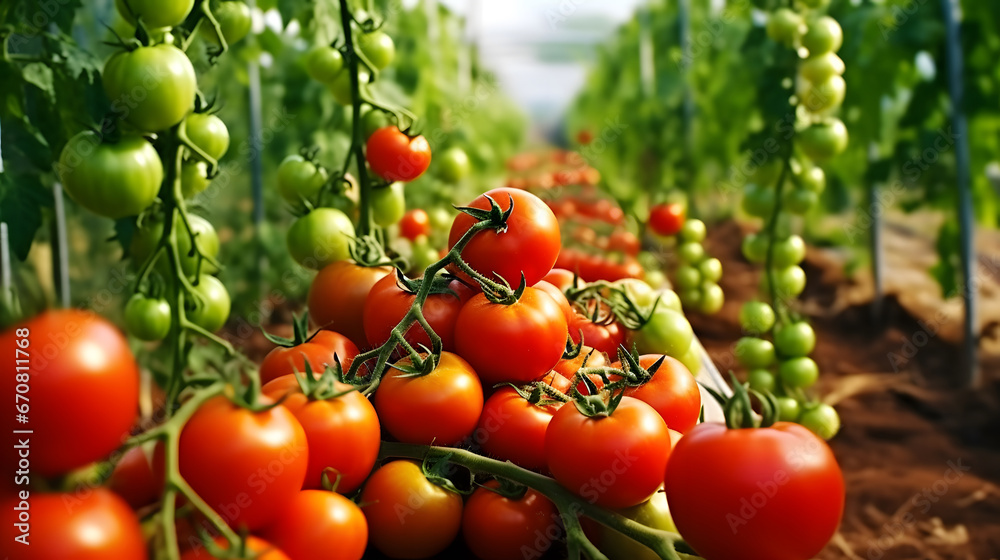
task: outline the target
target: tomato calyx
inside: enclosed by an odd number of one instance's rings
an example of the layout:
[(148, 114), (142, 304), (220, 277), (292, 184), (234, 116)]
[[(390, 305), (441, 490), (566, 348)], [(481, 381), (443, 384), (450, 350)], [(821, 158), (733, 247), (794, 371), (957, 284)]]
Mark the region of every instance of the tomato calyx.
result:
[[(767, 428), (775, 424), (779, 419), (779, 405), (776, 396), (767, 391), (760, 391), (750, 388), (748, 383), (740, 383), (734, 374), (730, 372), (733, 395), (729, 399), (713, 388), (702, 385), (723, 408), (727, 427), (731, 429), (744, 429)], [(753, 403), (755, 399), (759, 406), (759, 413), (754, 410)]]
[(374, 267), (393, 266), (398, 270), (401, 266), (405, 268), (406, 263), (400, 258), (390, 258), (386, 253), (382, 243), (375, 237), (371, 235), (362, 235), (355, 238), (349, 245), (348, 250), (352, 260), (360, 266), (371, 268)]
[(425, 478), (433, 484), (442, 488), (447, 491), (463, 496), (471, 495), (474, 485), (473, 472), (466, 470), (469, 477), (469, 490), (462, 490), (447, 476), (455, 471), (452, 466), (450, 453), (438, 454), (432, 453), (428, 453), (424, 456), (421, 466), (421, 470)]
[(313, 338), (316, 333), (312, 335), (308, 335), (308, 325), (309, 317), (308, 310), (299, 316), (293, 315), (292, 326), (293, 324), (293, 338), (282, 337), (268, 332), (262, 328), (261, 331), (267, 340), (281, 347), (290, 348), (307, 342)]
[(648, 311), (640, 307), (629, 295), (623, 286), (607, 281), (600, 281), (588, 283), (578, 286), (574, 278), (574, 283), (564, 291), (569, 301), (576, 311), (598, 325), (609, 325), (616, 322), (630, 330), (637, 330), (647, 323), (659, 302), (659, 297)]
[(507, 386), (512, 388), (518, 395), (529, 403), (537, 407), (542, 408), (557, 405), (561, 405), (571, 400), (571, 398), (560, 391), (543, 382), (539, 381), (527, 387), (522, 387), (509, 383), (502, 384), (499, 386)]
[[(620, 403), (625, 393), (624, 388), (615, 390), (611, 389), (600, 390), (588, 373), (598, 373), (604, 379), (608, 379), (607, 368), (582, 368), (575, 377), (571, 390), (572, 402), (580, 413), (589, 418), (597, 418), (611, 416)], [(579, 389), (579, 381), (585, 385), (590, 394), (584, 395)]]

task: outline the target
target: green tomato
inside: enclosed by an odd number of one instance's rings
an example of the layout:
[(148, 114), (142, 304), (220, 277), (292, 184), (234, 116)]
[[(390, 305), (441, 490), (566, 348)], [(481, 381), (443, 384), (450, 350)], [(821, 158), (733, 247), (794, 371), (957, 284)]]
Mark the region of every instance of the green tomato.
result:
[(154, 202), (163, 180), (163, 167), (157, 152), (150, 143), (140, 136), (125, 135), (116, 143), (104, 143), (95, 132), (85, 131), (72, 137), (67, 143), (60, 156), (58, 170), (65, 192), (76, 202), (93, 213), (114, 219), (137, 215)]
[(384, 188), (374, 189), (372, 193), (372, 205), (373, 217), (375, 224), (381, 227), (386, 227), (399, 222), (402, 218), (406, 211), (406, 204), (404, 192), (404, 183), (400, 182), (395, 182)]
[(451, 183), (456, 183), (468, 175), (470, 168), (470, 164), (468, 156), (461, 148), (455, 147), (450, 147), (441, 154), (438, 169), (440, 177), (446, 182)]
[(193, 65), (184, 52), (170, 44), (159, 44), (153, 46), (137, 48), (131, 51), (120, 51), (109, 58), (102, 73), (104, 89), (111, 102), (111, 110), (124, 117), (127, 122), (143, 132), (156, 132), (165, 130), (179, 123), (192, 111), (197, 90), (196, 76)]
[(691, 265), (697, 264), (705, 258), (706, 254), (704, 247), (699, 242), (686, 242), (679, 245), (677, 249), (678, 258), (683, 263)]
[(634, 278), (626, 278), (612, 282), (615, 286), (622, 290), (625, 294), (635, 305), (641, 309), (647, 309), (651, 307), (656, 300), (658, 295), (649, 285), (642, 280)]
[(649, 321), (638, 330), (630, 332), (629, 347), (634, 344), (640, 354), (666, 354), (676, 358), (685, 354), (691, 346), (694, 336), (693, 330), (683, 314), (660, 304), (653, 311)]
[(835, 76), (842, 76), (846, 69), (844, 61), (837, 55), (831, 52), (822, 54), (811, 57), (802, 62), (799, 67), (799, 73), (800, 77), (813, 83), (821, 83)]
[[(137, 268), (149, 258), (157, 247), (164, 232), (164, 222), (162, 214), (145, 219), (142, 225), (133, 235), (130, 247), (130, 254)], [(220, 250), (220, 242), (216, 231), (210, 222), (201, 216), (189, 213), (189, 222), (199, 250), (204, 256), (216, 258)], [(177, 247), (183, 272), (188, 276), (195, 275), (198, 264), (198, 256), (191, 254), (192, 250), (191, 236), (179, 216), (175, 218), (174, 227), (177, 239)], [(173, 275), (168, 256), (164, 251), (155, 264), (156, 270), (169, 277)], [(218, 268), (204, 260), (201, 265), (201, 273), (208, 274), (218, 272)]]
[(439, 253), (429, 242), (426, 236), (420, 236), (412, 243), (412, 253), (408, 273), (417, 276), (422, 275), (426, 268), (440, 259)]
[(743, 304), (739, 313), (739, 321), (744, 332), (755, 335), (761, 335), (770, 331), (775, 324), (776, 316), (771, 306), (765, 302), (757, 301), (750, 301)]
[(333, 208), (317, 208), (308, 214), (297, 219), (288, 230), (287, 243), (291, 256), (304, 267), (318, 270), (334, 262), (348, 259), (350, 255), (350, 246), (355, 234), (354, 226), (349, 217), (341, 211)]
[[(647, 501), (639, 505), (617, 511), (619, 514), (650, 528), (676, 533), (677, 529), (671, 516), (665, 492), (659, 490)], [(602, 526), (601, 541), (601, 550), (605, 552), (611, 560), (658, 560), (659, 556), (654, 551), (621, 533)]]
[(701, 294), (698, 309), (704, 314), (714, 314), (718, 312), (722, 309), (725, 300), (722, 288), (717, 284), (713, 282), (705, 282), (701, 287)]
[(780, 421), (795, 422), (799, 417), (801, 413), (801, 405), (796, 399), (789, 397), (777, 397), (778, 411), (778, 418)]
[(800, 144), (804, 153), (812, 160), (818, 162), (825, 162), (840, 154), (846, 150), (849, 140), (847, 128), (841, 120), (832, 117), (823, 122), (815, 123), (803, 130), (799, 135)]
[(750, 262), (756, 264), (763, 264), (766, 260), (769, 241), (767, 234), (748, 234), (744, 239), (741, 246), (742, 255)]
[(735, 348), (736, 359), (745, 367), (749, 369), (759, 369), (766, 368), (775, 362), (775, 350), (773, 345), (770, 341), (763, 339), (749, 336), (740, 338), (737, 342)]
[(380, 31), (373, 31), (373, 32), (361, 35), (358, 45), (364, 55), (376, 68), (380, 70), (388, 66), (394, 58), (395, 54), (395, 48), (393, 40), (386, 34)]
[(142, 294), (136, 293), (128, 300), (124, 312), (124, 317), (126, 329), (132, 336), (145, 341), (156, 341), (164, 339), (169, 333), (172, 321), (170, 304), (163, 298), (149, 298)]
[(675, 272), (675, 282), (676, 286), (683, 290), (692, 289), (698, 287), (702, 281), (702, 276), (697, 268), (687, 265), (680, 265)]
[[(339, 73), (333, 80), (327, 83), (328, 88), (337, 103), (346, 106), (352, 105), (353, 99), (351, 87), (351, 75), (350, 71), (345, 71)], [(369, 72), (365, 69), (359, 67), (358, 72), (359, 87), (362, 91), (366, 88), (370, 78)]]
[(700, 373), (702, 368), (701, 353), (697, 345), (693, 344), (687, 353), (677, 359), (685, 366), (692, 375), (696, 376)]
[(709, 258), (698, 263), (698, 269), (702, 277), (705, 281), (717, 283), (722, 278), (723, 270), (721, 261), (716, 258)]
[(231, 302), (229, 294), (224, 285), (214, 276), (203, 274), (198, 277), (198, 283), (194, 287), (195, 294), (187, 312), (187, 319), (209, 332), (214, 332), (220, 329), (225, 323), (229, 316), (231, 308)]
[(140, 17), (147, 28), (154, 28), (173, 27), (182, 23), (193, 8), (195, 0), (115, 0), (116, 7), (120, 15), (128, 22), (134, 26), (137, 22)]
[(657, 269), (646, 270), (643, 281), (653, 289), (660, 289), (667, 281), (667, 277), (665, 273)]
[(341, 75), (345, 65), (343, 56), (339, 50), (327, 45), (312, 48), (305, 56), (305, 66), (307, 74), (313, 79), (324, 84), (331, 84)]
[(229, 131), (223, 121), (216, 115), (204, 113), (194, 113), (185, 118), (185, 131), (190, 141), (216, 160), (220, 159), (228, 150), (230, 143)]
[(769, 218), (772, 214), (774, 210), (776, 201), (775, 189), (770, 187), (757, 185), (749, 182), (744, 189), (744, 195), (742, 201), (742, 209), (749, 215), (762, 218)]
[(835, 52), (839, 50), (843, 43), (843, 32), (841, 27), (837, 21), (828, 16), (823, 16), (813, 20), (808, 23), (808, 30), (802, 38), (802, 44), (809, 52), (811, 56), (814, 56), (830, 52)]
[(211, 181), (207, 177), (208, 172), (207, 163), (200, 161), (186, 161), (182, 164), (181, 177), (181, 187), (184, 198), (191, 198), (206, 189), (209, 185)]
[(772, 263), (775, 268), (784, 268), (801, 263), (805, 257), (806, 253), (806, 246), (804, 241), (799, 235), (792, 235), (784, 239), (774, 243), (772, 257)]
[(427, 210), (432, 232), (437, 231), (448, 231), (450, 228), (455, 216), (455, 213), (447, 208), (442, 206), (437, 206)]
[(362, 114), (362, 127), (366, 138), (370, 137), (375, 131), (390, 124), (387, 114), (378, 109), (370, 108)]
[(805, 80), (798, 80), (797, 93), (801, 106), (813, 113), (820, 114), (829, 112), (841, 106), (845, 98), (846, 92), (846, 82), (841, 76), (835, 75), (821, 82), (813, 82)]
[[(251, 11), (248, 5), (240, 1), (223, 1), (218, 4), (212, 12), (218, 22), (222, 35), (229, 47), (247, 36), (251, 29), (252, 21)], [(203, 38), (210, 43), (221, 46), (217, 35), (207, 18), (199, 27), (199, 32)]]
[(682, 314), (682, 303), (677, 293), (670, 289), (658, 289), (654, 288), (657, 302), (657, 308), (663, 308), (672, 310)]
[(775, 347), (779, 355), (786, 358), (806, 357), (814, 350), (816, 343), (816, 337), (813, 328), (807, 323), (802, 321), (792, 323), (778, 327), (774, 334), (774, 341)]
[(314, 200), (328, 180), (328, 174), (325, 168), (321, 167), (297, 154), (293, 154), (286, 157), (279, 166), (277, 174), (277, 185), (279, 193), (287, 202), (295, 207), (301, 207), (303, 199), (308, 200)]
[(818, 194), (809, 190), (794, 188), (785, 191), (783, 198), (784, 208), (791, 213), (799, 215), (803, 215), (813, 208), (818, 203), (819, 199)]
[[(774, 270), (775, 284), (775, 290), (779, 298), (784, 298), (795, 297), (802, 293), (806, 284), (806, 276), (801, 267), (794, 265), (787, 267)], [(770, 284), (769, 275), (765, 272), (761, 278), (761, 289), (765, 294), (770, 292)]]
[(694, 288), (681, 289), (678, 294), (684, 309), (697, 309), (701, 306), (703, 294), (702, 290), (698, 287), (692, 287)]
[(820, 194), (825, 190), (826, 184), (826, 175), (822, 168), (815, 166), (811, 166), (798, 176), (800, 189)]
[(770, 157), (756, 167), (751, 175), (755, 184), (769, 186), (776, 184), (780, 177), (784, 166), (784, 161), (778, 157)]
[(818, 380), (819, 374), (818, 366), (813, 359), (806, 357), (801, 357), (783, 361), (779, 364), (778, 374), (784, 387), (793, 388), (806, 388), (812, 386)]
[(773, 374), (769, 371), (765, 369), (753, 369), (748, 374), (748, 381), (750, 388), (762, 393), (773, 393), (776, 386), (776, 380)]
[(824, 440), (831, 440), (839, 431), (841, 424), (839, 415), (833, 407), (826, 404), (818, 404), (818, 405), (806, 407), (798, 419), (798, 422)]
[(707, 230), (703, 221), (696, 219), (687, 219), (682, 226), (678, 234), (681, 240), (687, 242), (693, 242), (700, 243), (706, 238)]
[(787, 46), (791, 46), (799, 40), (807, 31), (806, 25), (802, 17), (795, 12), (787, 8), (781, 8), (772, 13), (768, 19), (766, 26), (766, 31), (769, 38), (776, 42), (783, 44)]

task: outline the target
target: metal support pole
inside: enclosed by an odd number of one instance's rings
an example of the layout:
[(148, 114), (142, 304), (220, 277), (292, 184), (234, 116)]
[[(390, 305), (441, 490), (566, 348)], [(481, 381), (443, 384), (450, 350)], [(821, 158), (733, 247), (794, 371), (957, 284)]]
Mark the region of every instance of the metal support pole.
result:
[(54, 249), (53, 256), (53, 269), (54, 279), (59, 305), (63, 308), (69, 308), (71, 304), (69, 274), (69, 254), (67, 229), (63, 191), (60, 183), (54, 183), (53, 187), (54, 209), (53, 238)]
[[(872, 262), (872, 270), (874, 289), (874, 296), (871, 309), (872, 319), (874, 323), (880, 326), (884, 324), (884, 289), (885, 267), (885, 256), (883, 244), (884, 224), (883, 217), (887, 209), (877, 206), (882, 203), (879, 199), (880, 184), (873, 183), (869, 185), (868, 198), (868, 208), (871, 216), (870, 245), (870, 251)], [(878, 160), (878, 146), (873, 141), (869, 146), (868, 160), (872, 163)]]
[(960, 0), (942, 0), (943, 15), (947, 33), (947, 65), (949, 89), (952, 101), (952, 124), (957, 139), (956, 148), (956, 172), (958, 215), (960, 226), (960, 247), (963, 278), (962, 295), (964, 307), (964, 337), (963, 354), (965, 370), (965, 382), (972, 387), (979, 386), (981, 380), (978, 365), (977, 348), (978, 344), (976, 328), (977, 322), (976, 300), (977, 296), (974, 274), (975, 259), (973, 202), (971, 188), (971, 162), (967, 122), (964, 109), (963, 58), (959, 30), (961, 11)]

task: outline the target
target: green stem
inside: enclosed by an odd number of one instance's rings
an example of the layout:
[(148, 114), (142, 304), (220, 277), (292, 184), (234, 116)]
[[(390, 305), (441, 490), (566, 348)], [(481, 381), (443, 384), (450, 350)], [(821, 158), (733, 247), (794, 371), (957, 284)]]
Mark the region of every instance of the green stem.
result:
[(363, 146), (365, 142), (361, 116), (361, 107), (362, 103), (360, 82), (358, 74), (358, 59), (356, 47), (354, 44), (351, 23), (353, 19), (347, 0), (340, 0), (341, 18), (346, 47), (345, 51), (351, 80), (352, 108), (352, 134), (351, 151), (348, 155), (348, 162), (352, 152), (355, 157), (358, 175), (360, 196), (359, 207), (360, 214), (357, 226), (357, 236), (364, 236), (370, 234), (372, 221), (371, 192), (371, 186), (368, 179)]

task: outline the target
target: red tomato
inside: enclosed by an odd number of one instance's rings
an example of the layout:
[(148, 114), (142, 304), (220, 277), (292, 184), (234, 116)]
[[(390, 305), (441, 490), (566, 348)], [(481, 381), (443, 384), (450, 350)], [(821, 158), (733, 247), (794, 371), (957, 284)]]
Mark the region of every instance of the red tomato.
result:
[(563, 291), (545, 280), (541, 280), (532, 287), (543, 291), (549, 295), (559, 306), (567, 320), (568, 323), (575, 319), (576, 314)]
[(646, 403), (630, 397), (623, 397), (615, 411), (609, 416), (586, 417), (573, 405), (564, 406), (553, 416), (546, 434), (546, 455), (548, 468), (560, 484), (592, 503), (615, 509), (637, 505), (649, 499), (660, 486), (670, 453), (670, 439), (667, 427), (656, 411)]
[[(3, 521), (0, 526), (3, 553), (19, 560), (109, 560), (144, 560), (148, 557), (140, 524), (134, 513), (120, 497), (106, 489), (100, 487), (65, 493), (44, 493), (33, 491), (22, 500), (22, 496), (5, 498), (0, 505)], [(25, 532), (14, 524), (27, 523)], [(25, 539), (27, 546), (14, 540), (18, 537)]]
[(357, 346), (347, 337), (337, 332), (329, 330), (318, 330), (308, 342), (326, 347), (330, 350), (331, 356), (337, 355), (345, 372), (351, 365), (354, 359), (360, 352)]
[[(397, 369), (391, 367), (383, 377), (374, 397), (373, 402), (384, 427), (396, 439), (405, 443), (447, 445), (456, 445), (473, 434), (483, 409), (483, 393), (482, 386), (472, 367), (459, 356), (448, 352), (442, 352), (440, 360), (432, 373), (422, 376), (407, 376)], [(409, 365), (413, 362), (407, 356), (396, 365)]]
[(429, 215), (422, 209), (417, 208), (407, 211), (399, 223), (400, 230), (400, 234), (411, 241), (415, 240), (421, 235), (429, 235), (431, 228)]
[(312, 342), (308, 342), (291, 347), (276, 347), (267, 354), (260, 365), (260, 383), (267, 383), (274, 379), (295, 373), (305, 373), (305, 363), (308, 361), (312, 371), (317, 376), (323, 372), (328, 365), (332, 366), (335, 362), (334, 356), (338, 352), (325, 344), (317, 343), (315, 339), (319, 338), (324, 341), (332, 341), (336, 337), (342, 338), (337, 341), (342, 349), (339, 356), (342, 367), (346, 371), (350, 366), (353, 359), (359, 352), (358, 348), (349, 339), (331, 331), (319, 331), (328, 333), (314, 338)]
[(555, 172), (552, 177), (555, 184), (561, 186), (578, 184), (580, 177), (579, 172), (572, 170), (561, 170)]
[(368, 344), (363, 325), (363, 309), (365, 301), (374, 284), (393, 271), (392, 267), (362, 267), (351, 261), (339, 261), (324, 267), (313, 280), (308, 297), (308, 310), (313, 323), (322, 329), (333, 330), (346, 336), (360, 348), (366, 348)]
[(538, 406), (521, 397), (514, 388), (508, 386), (499, 388), (486, 402), (475, 433), (475, 440), (486, 454), (518, 465), (531, 470), (542, 471), (546, 469), (545, 454), (545, 432), (552, 417), (561, 405)]
[(434, 484), (426, 479), (418, 463), (402, 460), (389, 462), (380, 468), (370, 477), (363, 490), (359, 500), (368, 523), (370, 542), (380, 551), (391, 558), (429, 558), (443, 551), (457, 536), (461, 525), (463, 502), (461, 496)]
[(622, 230), (618, 229), (613, 232), (609, 239), (609, 249), (614, 250), (621, 251), (630, 256), (637, 256), (641, 248), (641, 243), (636, 235), (626, 230)]
[[(594, 349), (587, 346), (583, 346), (578, 356), (571, 359), (561, 359), (553, 369), (553, 372), (565, 378), (565, 389), (556, 386), (546, 377), (543, 381), (568, 394), (570, 387), (570, 381), (583, 366), (585, 359), (587, 367), (607, 367), (608, 362), (604, 354), (598, 351), (591, 353)], [(598, 374), (589, 374), (589, 378), (594, 383), (598, 390), (602, 389), (604, 385), (603, 379)], [(582, 381), (577, 384), (577, 389), (583, 394), (591, 394), (585, 383)], [(561, 383), (557, 379), (555, 383)]]
[[(208, 504), (234, 528), (244, 527), (253, 530), (267, 526), (302, 488), (308, 466), (308, 450), (306, 434), (293, 414), (281, 405), (256, 413), (238, 406), (220, 395), (208, 401), (194, 414), (184, 427), (179, 442), (179, 463), (181, 475)], [(154, 454), (154, 464), (158, 477), (162, 477), (163, 454), (161, 445)]]
[[(285, 553), (278, 549), (273, 545), (259, 538), (252, 536), (248, 536), (246, 542), (246, 547), (249, 552), (256, 553), (255, 560), (292, 560)], [(180, 560), (214, 560), (215, 556), (211, 555), (204, 546), (198, 546), (186, 552), (181, 556)], [(230, 544), (223, 537), (214, 538), (214, 544), (224, 550), (228, 550)]]
[[(657, 410), (669, 428), (683, 434), (689, 432), (698, 422), (701, 411), (701, 394), (697, 381), (687, 368), (679, 361), (669, 356), (662, 356), (664, 361), (648, 382), (638, 387), (627, 388), (625, 394), (643, 401)], [(644, 368), (648, 369), (660, 359), (661, 355), (642, 355), (639, 364)], [(611, 367), (620, 369), (622, 364), (616, 361)]]
[(509, 305), (493, 304), (482, 294), (477, 294), (464, 305), (456, 323), (455, 341), (457, 352), (468, 360), (487, 387), (504, 382), (526, 383), (540, 378), (558, 362), (564, 352), (567, 335), (567, 321), (558, 304), (542, 290), (526, 287), (519, 301)]
[[(417, 296), (406, 291), (399, 285), (395, 274), (390, 274), (381, 279), (371, 290), (364, 306), (363, 315), (364, 329), (370, 346), (377, 347), (389, 340), (392, 331), (408, 312)], [(442, 340), (443, 349), (454, 350), (454, 334), (455, 322), (464, 302), (471, 298), (473, 290), (457, 279), (449, 283), (449, 288), (456, 294), (430, 294), (423, 304), (423, 313), (431, 327)], [(406, 340), (417, 349), (420, 343), (431, 349), (431, 339), (421, 326), (415, 323), (408, 330), (405, 336)]]
[[(6, 434), (0, 457), (5, 465), (18, 465), (18, 450), (14, 447), (24, 435), (14, 434), (14, 430), (30, 430), (30, 471), (33, 476), (54, 476), (63, 474), (107, 456), (125, 441), (138, 412), (139, 368), (125, 338), (117, 328), (95, 313), (78, 310), (47, 311), (0, 334), (0, 346), (8, 360), (0, 380), (0, 390), (10, 401), (10, 409), (0, 424)], [(19, 414), (23, 414), (28, 423), (15, 422)]]
[(121, 497), (134, 509), (138, 509), (156, 502), (161, 496), (163, 483), (162, 479), (157, 479), (154, 474), (150, 459), (142, 447), (133, 447), (123, 454), (115, 466), (107, 482), (107, 487)]
[(462, 521), (462, 529), (465, 542), (476, 557), (482, 560), (509, 560), (529, 557), (526, 550), (541, 556), (550, 546), (552, 539), (544, 539), (544, 546), (536, 547), (539, 536), (553, 531), (553, 527), (558, 527), (558, 515), (555, 507), (546, 497), (529, 488), (520, 499), (512, 499), (502, 496), (489, 488), (500, 488), (498, 481), (492, 480), (475, 490), (465, 505)]
[(582, 341), (587, 345), (610, 356), (616, 356), (620, 346), (625, 343), (626, 332), (615, 320), (608, 323), (596, 323), (586, 316), (576, 313), (569, 325), (569, 335), (577, 345)]
[(616, 263), (605, 261), (602, 264), (602, 270), (596, 274), (602, 279), (609, 281), (615, 281), (630, 278), (636, 278), (640, 279), (644, 277), (645, 271), (640, 263), (635, 259), (627, 256), (622, 263)]
[(665, 236), (674, 235), (679, 232), (686, 218), (686, 210), (683, 204), (676, 203), (664, 203), (655, 205), (651, 208), (649, 220), (649, 226), (655, 233)]
[[(310, 400), (303, 394), (294, 376), (287, 375), (267, 383), (262, 389), (263, 394), (275, 400), (283, 399), (282, 404), (297, 418), (305, 433), (309, 450), (307, 471), (303, 488), (321, 488), (323, 470), (332, 468), (341, 476), (336, 491), (347, 494), (359, 488), (373, 468), (379, 451), (381, 434), (378, 416), (369, 400), (356, 390), (328, 400)], [(329, 473), (330, 481), (335, 483), (335, 474)]]
[[(514, 208), (507, 222), (507, 229), (500, 233), (490, 230), (479, 232), (462, 250), (462, 258), (475, 270), (491, 279), (502, 278), (512, 287), (518, 287), (523, 273), (527, 286), (535, 285), (553, 266), (560, 251), (560, 236), (559, 223), (550, 209), (536, 196), (527, 192), (503, 188), (498, 188), (481, 195), (468, 205), (473, 208), (490, 209), (490, 204), (486, 197), (491, 196), (501, 209), (508, 210), (513, 200)], [(449, 236), (449, 249), (477, 222), (466, 213), (460, 213), (454, 220)]]
[(292, 560), (360, 560), (364, 555), (368, 538), (367, 522), (360, 508), (353, 502), (339, 494), (323, 490), (303, 490), (295, 496), (264, 534), (269, 541), (274, 543)]
[(574, 273), (570, 270), (562, 268), (553, 268), (541, 279), (555, 286), (561, 291), (563, 291), (574, 285)]
[(702, 556), (708, 558), (739, 558), (743, 560), (797, 560), (816, 557), (836, 532), (844, 507), (844, 479), (829, 445), (805, 428), (794, 423), (778, 422), (769, 428), (731, 430), (721, 423), (706, 423), (697, 426), (678, 441), (666, 471), (665, 487), (674, 521), (687, 542)]
[(378, 129), (368, 138), (366, 146), (366, 155), (367, 161), (373, 172), (390, 182), (399, 181), (412, 181), (424, 173), (430, 164), (431, 158), (431, 149), (426, 139), (422, 135), (411, 138), (394, 126), (387, 126)]

